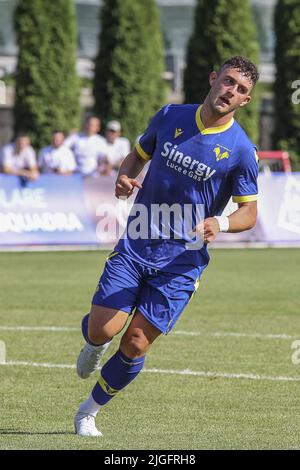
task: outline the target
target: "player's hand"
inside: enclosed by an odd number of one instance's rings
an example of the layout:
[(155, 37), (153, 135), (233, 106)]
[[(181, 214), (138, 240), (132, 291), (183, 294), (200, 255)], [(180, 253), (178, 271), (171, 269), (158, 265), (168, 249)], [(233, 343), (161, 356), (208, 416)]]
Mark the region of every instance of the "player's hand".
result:
[(196, 234), (200, 235), (204, 242), (205, 243), (207, 244), (212, 242), (216, 239), (217, 235), (220, 231), (220, 227), (217, 219), (213, 217), (212, 217), (205, 219), (198, 224), (195, 228), (194, 230), (194, 234)]
[(210, 243), (214, 241), (216, 239), (217, 235), (220, 231), (220, 227), (217, 219), (213, 217), (211, 217), (204, 220), (204, 243)]
[(115, 194), (117, 198), (124, 197), (128, 198), (129, 197), (130, 197), (133, 192), (135, 187), (141, 189), (142, 187), (141, 183), (134, 179), (130, 178), (125, 175), (121, 175), (118, 179), (116, 183)]

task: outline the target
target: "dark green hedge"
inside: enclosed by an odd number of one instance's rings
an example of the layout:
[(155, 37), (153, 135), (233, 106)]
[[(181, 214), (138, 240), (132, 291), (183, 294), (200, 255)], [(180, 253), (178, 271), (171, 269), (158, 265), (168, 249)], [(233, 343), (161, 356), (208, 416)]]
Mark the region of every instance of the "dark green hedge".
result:
[(274, 148), (277, 148), (289, 151), (291, 156), (294, 169), (300, 170), (300, 103), (297, 103), (300, 99), (299, 83), (294, 85), (298, 87), (298, 89), (291, 87), (295, 81), (300, 80), (300, 4), (299, 0), (279, 0), (276, 6), (275, 15), (275, 28), (276, 40), (275, 53), (276, 77), (274, 85), (274, 100), (275, 118), (274, 141)]
[(15, 120), (15, 131), (25, 131), (31, 134), (34, 146), (39, 148), (49, 143), (52, 131), (58, 128), (66, 131), (74, 127), (78, 127), (79, 121), (79, 94), (78, 79), (76, 73), (76, 20), (74, 4), (72, 0), (18, 0), (15, 14), (15, 27), (19, 51), (16, 78), (16, 100), (14, 112)]
[[(257, 37), (257, 32), (248, 0), (216, 0), (209, 2), (205, 0), (197, 0), (194, 29), (188, 45), (187, 56), (187, 64), (184, 76), (184, 82), (185, 102), (198, 103), (203, 101), (209, 90), (208, 78), (211, 71), (216, 69), (228, 58), (235, 55), (245, 56), (257, 64), (259, 56), (259, 47)], [(254, 91), (252, 102), (236, 114), (236, 118), (252, 139), (256, 142), (258, 138), (259, 104)]]
[(101, 12), (101, 24), (100, 47), (95, 66), (95, 79), (94, 83), (95, 111), (103, 118), (104, 123), (111, 119), (118, 119), (122, 124), (124, 134), (133, 142), (136, 138), (146, 127), (150, 118), (162, 104), (164, 97), (164, 82), (162, 77), (164, 69), (162, 40), (157, 6), (155, 0), (148, 0), (144, 2), (137, 0), (104, 0)]

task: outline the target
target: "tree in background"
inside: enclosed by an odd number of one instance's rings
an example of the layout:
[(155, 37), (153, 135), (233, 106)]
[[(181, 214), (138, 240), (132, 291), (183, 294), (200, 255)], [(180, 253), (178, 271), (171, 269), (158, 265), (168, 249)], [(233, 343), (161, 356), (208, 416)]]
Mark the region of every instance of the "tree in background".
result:
[(300, 79), (300, 5), (299, 0), (278, 0), (275, 11), (275, 30), (276, 38), (275, 53), (276, 77), (274, 85), (274, 99), (275, 117), (274, 144), (275, 148), (289, 151), (292, 161), (294, 169), (300, 169), (300, 103), (296, 103), (300, 100), (299, 83), (298, 84), (298, 92), (293, 87), (293, 83)]
[(124, 134), (134, 143), (136, 138), (146, 127), (150, 118), (162, 104), (164, 97), (164, 82), (162, 77), (164, 69), (163, 48), (158, 11), (155, 0), (148, 0), (144, 2), (137, 0), (104, 0), (101, 12), (101, 22), (100, 47), (95, 66), (94, 94), (95, 98), (95, 110), (102, 118), (104, 123), (111, 119), (116, 119), (121, 122)]
[(15, 27), (19, 51), (16, 78), (16, 101), (14, 110), (15, 124), (15, 131), (26, 131), (31, 135), (34, 147), (38, 148), (49, 144), (52, 130), (57, 129), (68, 130), (79, 125), (79, 84), (76, 72), (76, 20), (74, 4), (72, 0), (22, 0), (18, 0), (15, 15)]
[[(237, 0), (215, 0), (211, 3), (204, 0), (197, 0), (195, 15), (195, 21), (194, 30), (188, 45), (187, 56), (187, 64), (184, 76), (184, 85), (185, 101), (191, 103), (202, 103), (210, 88), (208, 80), (209, 75), (212, 70), (217, 70), (226, 59), (235, 55), (245, 56), (257, 65), (259, 56), (259, 46), (257, 38), (257, 32), (248, 0), (243, 1)], [(238, 121), (255, 143), (258, 138), (259, 104), (254, 90), (251, 103), (244, 108), (241, 113), (237, 112), (236, 116)]]

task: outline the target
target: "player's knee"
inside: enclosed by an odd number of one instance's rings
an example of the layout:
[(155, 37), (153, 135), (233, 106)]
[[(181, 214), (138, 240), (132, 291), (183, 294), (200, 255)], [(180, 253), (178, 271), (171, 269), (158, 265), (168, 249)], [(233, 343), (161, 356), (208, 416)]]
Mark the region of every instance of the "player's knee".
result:
[(121, 341), (121, 348), (125, 355), (132, 359), (144, 356), (149, 348), (149, 343), (146, 337), (141, 329), (137, 328), (130, 332), (131, 333), (126, 333), (123, 337)]
[(96, 327), (95, 325), (91, 324), (88, 328), (88, 336), (90, 341), (94, 344), (103, 344), (110, 340), (114, 335), (115, 334), (111, 334), (112, 332), (107, 328), (105, 326), (101, 327)]

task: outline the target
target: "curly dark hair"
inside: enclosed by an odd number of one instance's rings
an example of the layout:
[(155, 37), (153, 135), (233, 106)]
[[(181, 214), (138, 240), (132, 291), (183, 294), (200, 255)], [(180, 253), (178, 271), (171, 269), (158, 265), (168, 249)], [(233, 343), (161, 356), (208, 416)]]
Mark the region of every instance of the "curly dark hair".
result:
[(220, 67), (220, 71), (225, 68), (232, 68), (236, 69), (240, 72), (245, 76), (250, 79), (253, 84), (253, 86), (255, 86), (259, 78), (259, 73), (257, 68), (255, 64), (254, 64), (248, 59), (244, 57), (240, 56), (233, 56), (225, 61)]

